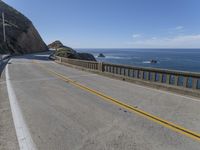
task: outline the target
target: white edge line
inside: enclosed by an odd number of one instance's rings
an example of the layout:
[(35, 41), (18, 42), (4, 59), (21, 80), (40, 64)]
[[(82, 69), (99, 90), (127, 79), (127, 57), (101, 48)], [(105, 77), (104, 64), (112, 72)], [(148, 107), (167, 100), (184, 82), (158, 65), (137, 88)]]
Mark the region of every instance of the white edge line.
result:
[(20, 108), (14, 91), (11, 83), (8, 68), (8, 64), (6, 67), (6, 72), (5, 70), (6, 76), (6, 80), (8, 95), (10, 103), (12, 115), (16, 132), (19, 145), (20, 149), (21, 150), (37, 150), (37, 149), (32, 139), (31, 135), (23, 117), (22, 113)]

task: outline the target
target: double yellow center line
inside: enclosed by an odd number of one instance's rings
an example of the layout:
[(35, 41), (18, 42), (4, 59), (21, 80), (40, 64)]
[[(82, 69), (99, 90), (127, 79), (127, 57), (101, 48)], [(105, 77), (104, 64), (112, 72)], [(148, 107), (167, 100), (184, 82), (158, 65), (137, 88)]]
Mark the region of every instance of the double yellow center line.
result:
[(91, 93), (107, 101), (119, 106), (120, 107), (135, 113), (148, 119), (148, 120), (152, 120), (152, 121), (157, 123), (170, 129), (177, 132), (187, 136), (198, 141), (200, 141), (200, 134), (197, 133), (180, 126), (166, 120), (164, 120), (160, 118), (142, 110), (135, 107), (127, 104), (121, 101), (104, 94), (100, 92), (90, 88), (75, 81), (70, 79), (63, 75), (47, 68), (42, 65), (38, 63), (34, 62), (34, 63), (39, 65), (40, 66), (44, 69), (46, 70), (53, 75), (56, 76), (62, 80), (71, 84), (81, 89)]

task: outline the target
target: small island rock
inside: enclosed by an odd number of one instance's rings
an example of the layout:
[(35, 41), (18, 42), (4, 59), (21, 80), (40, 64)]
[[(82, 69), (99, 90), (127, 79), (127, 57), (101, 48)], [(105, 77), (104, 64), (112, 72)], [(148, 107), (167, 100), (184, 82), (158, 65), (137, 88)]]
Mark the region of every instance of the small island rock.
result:
[(106, 56), (102, 53), (101, 53), (97, 56), (100, 57), (104, 57)]

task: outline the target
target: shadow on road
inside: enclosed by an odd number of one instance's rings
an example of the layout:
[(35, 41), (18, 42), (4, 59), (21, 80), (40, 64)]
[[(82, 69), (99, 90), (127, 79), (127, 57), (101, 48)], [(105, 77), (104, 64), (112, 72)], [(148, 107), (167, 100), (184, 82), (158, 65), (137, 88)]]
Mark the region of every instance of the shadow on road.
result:
[(26, 54), (17, 56), (13, 56), (6, 58), (2, 60), (0, 60), (0, 78), (1, 76), (1, 75), (4, 69), (8, 62), (11, 58), (14, 58), (15, 60), (20, 59), (36, 60), (45, 61), (53, 61), (48, 57), (54, 52), (52, 51), (48, 51), (46, 52), (34, 53), (30, 54)]
[(27, 54), (18, 56), (14, 56), (11, 58), (18, 59), (23, 59), (36, 60), (47, 61), (51, 61), (51, 59), (49, 59), (49, 56), (54, 52), (50, 51), (46, 51), (48, 52), (43, 52), (31, 54)]

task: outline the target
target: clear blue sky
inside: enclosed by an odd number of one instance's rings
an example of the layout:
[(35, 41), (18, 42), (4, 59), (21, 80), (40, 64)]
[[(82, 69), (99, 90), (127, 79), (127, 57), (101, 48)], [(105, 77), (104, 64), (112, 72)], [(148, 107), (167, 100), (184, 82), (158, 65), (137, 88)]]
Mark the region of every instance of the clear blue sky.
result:
[(189, 47), (196, 48), (200, 48), (200, 0), (3, 0), (27, 16), (34, 24), (47, 44), (55, 40), (59, 39), (65, 44), (72, 47), (77, 48), (133, 48), (141, 47), (148, 48), (161, 48), (159, 47), (168, 48), (185, 48)]

